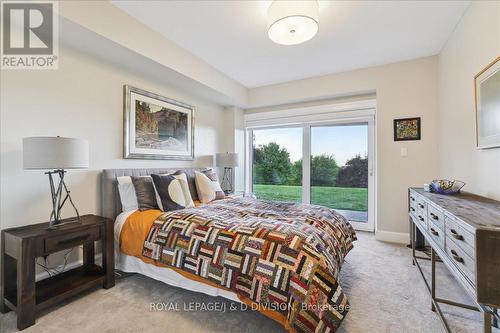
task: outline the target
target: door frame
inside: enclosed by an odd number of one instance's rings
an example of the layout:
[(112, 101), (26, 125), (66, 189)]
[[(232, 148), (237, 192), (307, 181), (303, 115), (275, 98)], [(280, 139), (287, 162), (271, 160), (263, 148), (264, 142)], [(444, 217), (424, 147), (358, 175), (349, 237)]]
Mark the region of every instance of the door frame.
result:
[(294, 120), (288, 117), (260, 119), (256, 119), (253, 115), (251, 121), (246, 121), (245, 128), (245, 192), (253, 192), (253, 172), (252, 168), (253, 160), (253, 130), (263, 129), (284, 128), (296, 128), (300, 127), (303, 129), (302, 148), (302, 158), (303, 162), (302, 177), (302, 202), (307, 204), (310, 203), (310, 168), (311, 146), (311, 127), (343, 125), (362, 123), (368, 123), (368, 219), (367, 223), (359, 222), (350, 222), (356, 230), (360, 230), (373, 232), (376, 228), (376, 191), (377, 187), (376, 176), (376, 133), (375, 108), (371, 108), (355, 111), (349, 110), (345, 112), (324, 113), (306, 116), (293, 116)]

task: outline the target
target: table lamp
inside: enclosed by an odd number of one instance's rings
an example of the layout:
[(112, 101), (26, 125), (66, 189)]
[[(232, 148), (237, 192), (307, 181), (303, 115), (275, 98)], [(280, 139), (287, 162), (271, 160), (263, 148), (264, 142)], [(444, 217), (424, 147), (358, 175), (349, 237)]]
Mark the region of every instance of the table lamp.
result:
[[(88, 168), (89, 160), (89, 150), (88, 141), (83, 139), (69, 138), (58, 137), (31, 137), (23, 138), (23, 166), (25, 170), (52, 170), (45, 172), (49, 178), (50, 187), (52, 202), (52, 211), (50, 216), (49, 229), (56, 229), (58, 224), (62, 223), (61, 211), (65, 203), (69, 200), (76, 213), (78, 222), (80, 218), (77, 208), (74, 204), (67, 186), (64, 181), (65, 169), (79, 169)], [(54, 175), (59, 175), (59, 180), (56, 187), (54, 183)]]
[(216, 153), (216, 167), (224, 167), (224, 173), (222, 181), (221, 186), (226, 194), (233, 193), (234, 189), (233, 188), (233, 168), (238, 166), (238, 153), (231, 153), (228, 152), (224, 153)]

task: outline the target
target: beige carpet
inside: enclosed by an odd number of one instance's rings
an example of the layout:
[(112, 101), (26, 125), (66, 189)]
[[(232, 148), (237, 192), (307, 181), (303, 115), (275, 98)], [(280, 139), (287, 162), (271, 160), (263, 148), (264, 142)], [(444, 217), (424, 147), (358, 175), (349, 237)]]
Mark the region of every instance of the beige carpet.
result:
[[(118, 280), (116, 286), (108, 290), (100, 289), (83, 295), (40, 314), (35, 325), (23, 331), (27, 333), (36, 332), (224, 332), (284, 332), (280, 325), (254, 311), (229, 310), (231, 305), (238, 307), (236, 303), (172, 287), (140, 275), (133, 275)], [(342, 269), (340, 282), (350, 301), (352, 308), (337, 332), (444, 332), (442, 325), (436, 314), (430, 311), (430, 298), (415, 266), (411, 264), (410, 251), (403, 246), (379, 242), (375, 240), (372, 234), (358, 232), (359, 238)], [(481, 314), (448, 306), (443, 307), (454, 332), (481, 332)], [(471, 302), (465, 297), (461, 297), (462, 291), (440, 263), (438, 269), (438, 296), (451, 298), (458, 301)], [(183, 310), (184, 305), (188, 306), (192, 302), (201, 302), (207, 305), (226, 305), (226, 313), (205, 311), (191, 312)], [(0, 317), (0, 332), (16, 332), (16, 316), (11, 312)], [(175, 310), (155, 312), (150, 310), (150, 302), (163, 302), (169, 304), (178, 304), (180, 311)], [(425, 261), (424, 266), (428, 269), (430, 264)]]

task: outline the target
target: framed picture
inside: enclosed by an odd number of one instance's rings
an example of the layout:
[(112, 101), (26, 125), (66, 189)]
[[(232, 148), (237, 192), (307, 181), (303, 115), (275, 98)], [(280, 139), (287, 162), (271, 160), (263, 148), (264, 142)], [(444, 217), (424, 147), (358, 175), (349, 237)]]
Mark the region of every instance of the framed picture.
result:
[(474, 77), (475, 93), (476, 127), (476, 142), (477, 148), (483, 149), (488, 148), (500, 147), (500, 61), (500, 56)]
[(190, 105), (133, 87), (125, 84), (124, 89), (124, 157), (131, 159), (159, 159), (194, 160), (194, 107)]
[(394, 119), (394, 141), (421, 140), (421, 120), (420, 116), (415, 118)]

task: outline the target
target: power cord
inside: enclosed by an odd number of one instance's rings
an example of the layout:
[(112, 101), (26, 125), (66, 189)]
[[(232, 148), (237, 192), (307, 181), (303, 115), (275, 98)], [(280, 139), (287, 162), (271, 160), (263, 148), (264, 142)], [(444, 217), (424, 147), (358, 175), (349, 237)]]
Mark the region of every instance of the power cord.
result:
[[(63, 256), (64, 260), (64, 263), (53, 267), (49, 267), (48, 259), (48, 255), (44, 256), (43, 259), (43, 263), (40, 263), (38, 259), (41, 259), (39, 258), (36, 259), (36, 264), (44, 269), (45, 272), (51, 277), (58, 274), (62, 273), (65, 271), (68, 264), (68, 258), (69, 256), (75, 248), (76, 247), (74, 247), (65, 252)], [(84, 248), (81, 245), (80, 248)]]

